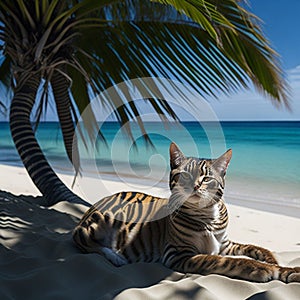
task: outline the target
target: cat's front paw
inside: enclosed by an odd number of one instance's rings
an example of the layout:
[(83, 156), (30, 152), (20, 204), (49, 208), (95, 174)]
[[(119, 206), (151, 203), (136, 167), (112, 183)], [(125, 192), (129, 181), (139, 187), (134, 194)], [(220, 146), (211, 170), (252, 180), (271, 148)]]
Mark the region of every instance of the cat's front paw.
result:
[(300, 284), (300, 273), (293, 273), (289, 276), (288, 277), (288, 281), (287, 281), (288, 283), (293, 282), (299, 282)]
[(281, 268), (280, 277), (281, 280), (286, 283), (297, 282), (299, 282), (300, 284), (300, 267), (296, 267), (294, 268)]
[(274, 279), (276, 279), (276, 274), (274, 277), (274, 274), (272, 270), (267, 268), (258, 268), (252, 271), (252, 272), (248, 274), (249, 278), (248, 279), (255, 282), (262, 282), (260, 283), (268, 282)]

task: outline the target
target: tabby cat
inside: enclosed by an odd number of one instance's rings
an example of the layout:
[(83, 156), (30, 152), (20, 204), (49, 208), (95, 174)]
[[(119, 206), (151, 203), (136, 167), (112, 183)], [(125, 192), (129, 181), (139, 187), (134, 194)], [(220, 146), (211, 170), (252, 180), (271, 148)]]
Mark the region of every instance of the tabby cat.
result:
[[(201, 159), (185, 156), (173, 142), (170, 147), (170, 159), (171, 169), (169, 182), (171, 193), (170, 199), (160, 198), (137, 192), (121, 192), (105, 198), (94, 205), (87, 211), (74, 231), (73, 236), (75, 242), (82, 251), (100, 253), (117, 266), (135, 262), (160, 262), (171, 269), (181, 272), (203, 274), (219, 274), (242, 279), (259, 282), (265, 282), (276, 279), (286, 282), (300, 282), (300, 268), (280, 267), (270, 251), (253, 245), (244, 245), (233, 242), (228, 239), (226, 231), (228, 220), (227, 210), (223, 201), (224, 179), (226, 171), (232, 155), (231, 149), (217, 159)], [(231, 257), (235, 255), (250, 257), (249, 258)]]

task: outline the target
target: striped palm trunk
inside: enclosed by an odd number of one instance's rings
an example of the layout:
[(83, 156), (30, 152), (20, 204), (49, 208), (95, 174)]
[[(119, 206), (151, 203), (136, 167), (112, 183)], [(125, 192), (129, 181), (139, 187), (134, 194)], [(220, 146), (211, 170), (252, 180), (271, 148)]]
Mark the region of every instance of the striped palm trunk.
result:
[(43, 195), (43, 203), (38, 203), (45, 206), (50, 206), (62, 201), (68, 201), (74, 203), (88, 204), (86, 202), (69, 190), (61, 180), (57, 176), (49, 164), (40, 147), (35, 136), (30, 120), (30, 116), (35, 102), (37, 92), (40, 82), (40, 74), (28, 76), (16, 90), (11, 103), (10, 112), (10, 128), (13, 140), (23, 163), (29, 175), (34, 183)]
[(77, 137), (75, 133), (75, 128), (74, 121), (72, 117), (72, 112), (71, 101), (69, 92), (70, 82), (66, 78), (66, 77), (56, 70), (53, 75), (51, 80), (51, 84), (53, 92), (56, 105), (57, 113), (63, 136), (65, 148), (69, 159), (72, 163), (75, 168), (76, 176), (79, 171), (80, 165)]

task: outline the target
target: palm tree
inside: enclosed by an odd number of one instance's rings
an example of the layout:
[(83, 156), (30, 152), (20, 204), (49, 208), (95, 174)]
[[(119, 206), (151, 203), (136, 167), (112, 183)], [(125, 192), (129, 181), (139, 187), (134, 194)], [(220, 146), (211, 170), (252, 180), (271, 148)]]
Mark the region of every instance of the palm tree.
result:
[[(165, 77), (187, 82), (204, 96), (212, 95), (217, 96), (219, 92), (229, 93), (253, 83), (257, 89), (267, 94), (274, 102), (287, 105), (286, 86), (278, 61), (277, 55), (272, 49), (262, 33), (258, 19), (246, 9), (243, 1), (225, 0), (221, 1), (209, 0), (172, 0), (141, 1), (135, 0), (116, 1), (96, 0), (70, 0), (66, 1), (52, 0), (12, 0), (0, 2), (0, 34), (2, 53), (2, 63), (0, 69), (0, 83), (12, 92), (9, 117), (11, 133), (16, 147), (27, 171), (35, 184), (44, 196), (45, 201), (44, 205), (51, 205), (63, 200), (83, 203), (81, 199), (67, 188), (56, 175), (47, 161), (36, 139), (31, 117), (33, 106), (38, 103), (36, 120), (37, 124), (43, 111), (47, 105), (49, 93), (53, 94), (67, 154), (78, 173), (79, 167), (79, 155), (76, 146), (72, 148), (72, 142), (75, 129), (74, 125), (94, 95), (107, 88), (125, 80), (141, 77)], [(154, 95), (147, 100), (157, 113), (177, 119), (176, 113), (168, 103)], [(114, 111), (119, 122), (124, 124), (133, 116), (141, 116), (134, 102), (127, 106), (125, 102)], [(96, 117), (90, 114), (89, 120), (83, 120), (92, 138), (95, 134)], [(114, 99), (109, 99), (109, 105), (115, 106)], [(139, 127), (144, 131), (143, 123), (139, 121)], [(145, 132), (144, 138), (149, 139)]]

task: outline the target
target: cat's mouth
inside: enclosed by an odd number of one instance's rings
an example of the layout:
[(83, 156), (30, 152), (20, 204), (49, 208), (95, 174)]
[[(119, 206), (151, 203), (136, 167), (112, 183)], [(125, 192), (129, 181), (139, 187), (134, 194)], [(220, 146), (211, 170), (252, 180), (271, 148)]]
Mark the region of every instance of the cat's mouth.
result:
[(191, 196), (194, 197), (201, 198), (207, 194), (207, 191), (206, 190), (201, 188), (201, 186), (197, 185), (195, 185), (192, 191)]
[(194, 201), (199, 201), (199, 199), (201, 203), (203, 201), (206, 202), (218, 202), (215, 198), (213, 193), (210, 192), (198, 185), (195, 185), (192, 193), (190, 198), (194, 198)]

